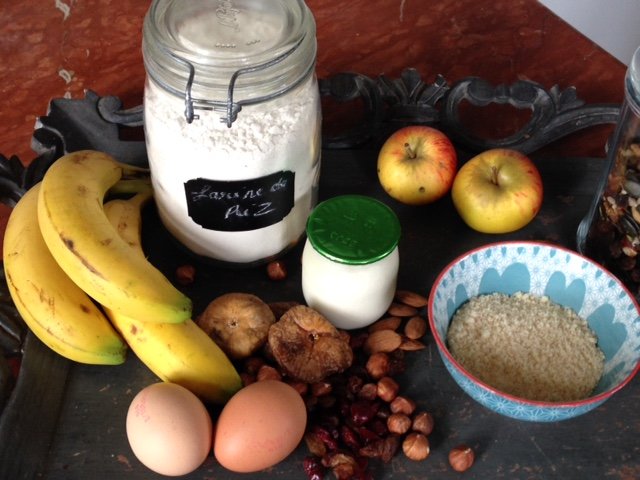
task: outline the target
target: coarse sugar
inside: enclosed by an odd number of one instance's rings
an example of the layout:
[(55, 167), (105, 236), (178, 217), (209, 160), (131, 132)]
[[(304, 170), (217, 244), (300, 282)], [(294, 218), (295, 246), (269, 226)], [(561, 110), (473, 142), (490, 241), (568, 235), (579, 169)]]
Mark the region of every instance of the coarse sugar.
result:
[(509, 394), (530, 400), (556, 402), (576, 401), (588, 397), (601, 378), (604, 366), (604, 356), (597, 344), (597, 338), (586, 321), (571, 309), (551, 301), (548, 297), (519, 292), (513, 295), (498, 293), (475, 296), (457, 310), (451, 322), (447, 335), (448, 346), (454, 358), (471, 374), (492, 387)]

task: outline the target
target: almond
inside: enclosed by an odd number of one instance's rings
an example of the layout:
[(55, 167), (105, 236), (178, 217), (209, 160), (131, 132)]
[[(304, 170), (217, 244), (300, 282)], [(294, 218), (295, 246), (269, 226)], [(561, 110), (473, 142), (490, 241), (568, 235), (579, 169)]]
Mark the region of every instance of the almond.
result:
[(370, 334), (365, 342), (364, 347), (365, 352), (369, 354), (380, 352), (392, 352), (399, 348), (402, 343), (402, 336), (393, 330), (385, 329), (387, 330), (381, 330), (375, 331)]
[(425, 319), (420, 316), (414, 316), (409, 319), (405, 325), (404, 330), (405, 336), (410, 339), (415, 340), (420, 338), (426, 334), (427, 328), (427, 324)]
[(402, 321), (401, 317), (394, 316), (390, 316), (381, 319), (369, 326), (368, 331), (372, 332), (380, 330), (396, 330), (400, 325)]
[(400, 346), (397, 348), (404, 351), (415, 351), (420, 350), (426, 348), (426, 345), (418, 340), (407, 338), (402, 338)]
[(393, 316), (404, 317), (409, 317), (414, 316), (418, 314), (417, 308), (401, 303), (393, 302), (389, 307), (387, 311), (389, 315)]
[(397, 290), (395, 296), (396, 300), (401, 303), (408, 305), (415, 308), (422, 308), (428, 305), (428, 298), (424, 296), (414, 292), (406, 290)]

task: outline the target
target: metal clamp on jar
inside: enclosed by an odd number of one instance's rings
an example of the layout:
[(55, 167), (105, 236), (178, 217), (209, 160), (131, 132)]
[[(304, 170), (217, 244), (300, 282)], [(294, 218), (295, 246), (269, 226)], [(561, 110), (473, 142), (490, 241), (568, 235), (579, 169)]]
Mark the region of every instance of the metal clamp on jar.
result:
[(266, 2), (258, 0), (204, 0), (193, 2), (174, 0), (154, 0), (145, 18), (142, 48), (147, 75), (144, 100), (144, 120), (147, 149), (157, 207), (162, 221), (172, 235), (195, 254), (221, 262), (246, 265), (268, 261), (294, 246), (304, 233), (306, 221), (316, 203), (320, 164), (321, 121), (319, 92), (315, 72), (316, 44), (314, 18), (303, 1), (277, 0)]

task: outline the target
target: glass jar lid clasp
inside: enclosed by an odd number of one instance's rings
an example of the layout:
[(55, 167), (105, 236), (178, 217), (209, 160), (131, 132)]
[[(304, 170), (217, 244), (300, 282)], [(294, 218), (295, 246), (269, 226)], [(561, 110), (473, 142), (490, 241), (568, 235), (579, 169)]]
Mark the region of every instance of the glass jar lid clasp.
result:
[[(236, 82), (241, 75), (262, 71), (280, 63), (292, 54), (300, 45), (304, 39), (304, 34), (292, 47), (273, 59), (260, 64), (238, 69), (231, 76), (227, 90), (227, 101), (201, 99), (193, 98), (192, 91), (196, 70), (194, 64), (188, 60), (172, 52), (168, 52), (174, 59), (186, 67), (189, 71), (184, 93), (185, 109), (184, 113), (186, 121), (190, 124), (195, 120), (199, 119), (199, 115), (194, 110), (210, 110), (225, 112), (220, 120), (230, 128), (244, 105), (256, 104), (273, 99), (285, 93), (299, 84), (307, 76), (308, 71), (292, 84), (275, 92), (260, 97), (237, 101), (233, 101)], [(312, 63), (310, 68), (314, 68)]]

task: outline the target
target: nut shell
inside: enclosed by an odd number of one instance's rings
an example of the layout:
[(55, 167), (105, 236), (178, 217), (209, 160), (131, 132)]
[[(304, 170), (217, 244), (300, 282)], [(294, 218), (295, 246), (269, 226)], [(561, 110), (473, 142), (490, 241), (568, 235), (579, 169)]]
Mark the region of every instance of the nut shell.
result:
[(459, 472), (463, 472), (469, 469), (473, 464), (475, 459), (475, 455), (474, 450), (470, 447), (466, 445), (462, 444), (455, 447), (451, 449), (448, 456), (449, 462), (451, 466), (455, 471)]

